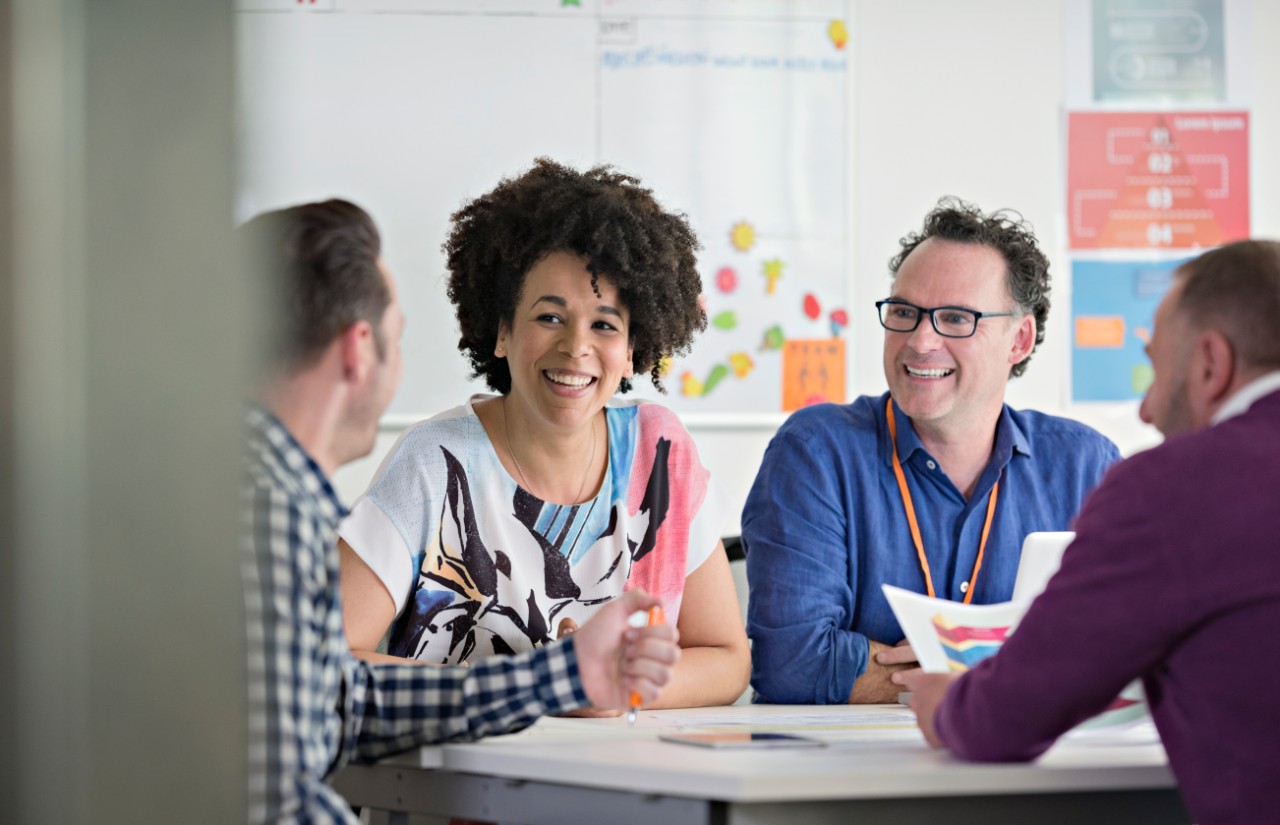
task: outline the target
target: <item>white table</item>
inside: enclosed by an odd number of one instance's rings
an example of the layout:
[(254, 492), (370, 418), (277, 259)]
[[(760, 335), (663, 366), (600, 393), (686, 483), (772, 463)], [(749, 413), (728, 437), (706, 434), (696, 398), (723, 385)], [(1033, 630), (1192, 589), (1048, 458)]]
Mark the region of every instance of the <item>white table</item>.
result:
[[(931, 749), (910, 732), (845, 734), (852, 739), (821, 748), (742, 751), (711, 750), (659, 741), (657, 733), (680, 713), (728, 723), (809, 714), (846, 714), (863, 721), (869, 708), (740, 706), (686, 711), (644, 712), (634, 729), (621, 720), (545, 719), (523, 733), (468, 744), (427, 747), (375, 765), (348, 767), (334, 784), (353, 804), (381, 811), (430, 813), (509, 823), (605, 822), (644, 825), (715, 825), (719, 823), (946, 823), (1013, 822), (1052, 825), (1056, 823), (1188, 823), (1159, 742), (1119, 743), (1065, 741), (1030, 765), (968, 764)], [(904, 708), (884, 705), (874, 711), (899, 719)]]

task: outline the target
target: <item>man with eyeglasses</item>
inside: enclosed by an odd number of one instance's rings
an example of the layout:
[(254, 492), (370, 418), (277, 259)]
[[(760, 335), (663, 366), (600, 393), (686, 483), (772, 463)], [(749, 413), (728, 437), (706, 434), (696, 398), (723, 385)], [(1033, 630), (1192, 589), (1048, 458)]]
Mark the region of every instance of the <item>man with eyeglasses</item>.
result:
[(793, 413), (771, 442), (745, 506), (742, 522), (750, 588), (747, 629), (753, 643), (753, 683), (758, 700), (776, 703), (880, 703), (896, 701), (904, 671), (918, 667), (880, 587), (886, 583), (956, 601), (991, 604), (1010, 598), (1023, 539), (1031, 531), (1066, 530), (1085, 497), (1120, 454), (1108, 439), (1078, 422), (1010, 408), (1003, 402), (1008, 379), (1021, 374), (1043, 334), (1049, 306), (1048, 263), (1027, 224), (1001, 211), (988, 215), (960, 200), (944, 200), (926, 217), (922, 231), (908, 235), (890, 264), (893, 280), (890, 296), (876, 305), (884, 332), (884, 368), (890, 392), (844, 405), (820, 405)]

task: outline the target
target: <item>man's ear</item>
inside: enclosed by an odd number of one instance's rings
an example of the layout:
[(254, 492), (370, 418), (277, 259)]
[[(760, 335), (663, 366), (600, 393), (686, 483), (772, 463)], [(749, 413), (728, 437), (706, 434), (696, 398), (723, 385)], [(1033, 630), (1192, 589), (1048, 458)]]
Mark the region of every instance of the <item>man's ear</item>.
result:
[(359, 320), (340, 332), (339, 340), (344, 380), (351, 383), (359, 383), (363, 381), (372, 367), (377, 355), (372, 325), (367, 321)]
[(1206, 420), (1234, 391), (1238, 373), (1233, 345), (1221, 332), (1208, 328), (1199, 334), (1193, 346), (1191, 375), (1189, 379), (1193, 382), (1192, 403), (1204, 410)]
[(1036, 331), (1035, 317), (1027, 313), (1018, 320), (1018, 326), (1010, 353), (1010, 365), (1016, 365), (1025, 360), (1031, 353), (1035, 345)]

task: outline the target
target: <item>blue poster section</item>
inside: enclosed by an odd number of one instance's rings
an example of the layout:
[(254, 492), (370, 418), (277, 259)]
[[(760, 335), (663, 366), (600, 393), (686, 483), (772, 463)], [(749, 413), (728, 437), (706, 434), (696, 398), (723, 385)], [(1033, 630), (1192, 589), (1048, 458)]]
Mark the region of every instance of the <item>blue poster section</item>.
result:
[[(1151, 381), (1151, 367), (1143, 349), (1150, 336), (1156, 308), (1168, 287), (1174, 270), (1188, 258), (1161, 261), (1077, 260), (1072, 263), (1072, 397), (1076, 402), (1137, 400), (1142, 397)], [(1082, 334), (1082, 326), (1100, 324), (1117, 332), (1115, 338), (1104, 341)]]

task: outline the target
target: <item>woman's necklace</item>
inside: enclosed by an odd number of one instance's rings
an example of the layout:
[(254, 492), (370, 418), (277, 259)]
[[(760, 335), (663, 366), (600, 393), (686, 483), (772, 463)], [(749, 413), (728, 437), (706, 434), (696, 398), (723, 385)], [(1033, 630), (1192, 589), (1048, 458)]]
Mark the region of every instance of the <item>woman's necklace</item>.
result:
[[(524, 488), (532, 493), (532, 487), (528, 482), (526, 476), (513, 448), (509, 430), (509, 419), (507, 415), (506, 405), (507, 395), (502, 395), (502, 404), (504, 423), (504, 432), (508, 450), (519, 474)], [(593, 465), (597, 439), (595, 435), (595, 416), (592, 420), (592, 432), (590, 456), (574, 504), (582, 501), (587, 481), (590, 476)]]

